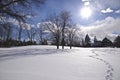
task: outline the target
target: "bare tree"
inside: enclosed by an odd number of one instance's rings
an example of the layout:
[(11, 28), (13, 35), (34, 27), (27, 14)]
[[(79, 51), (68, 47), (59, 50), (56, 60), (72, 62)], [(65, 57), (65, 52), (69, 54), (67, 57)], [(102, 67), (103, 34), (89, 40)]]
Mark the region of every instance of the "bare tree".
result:
[(4, 17), (8, 17), (8, 16), (20, 21), (25, 21), (25, 20), (27, 17), (27, 15), (31, 15), (33, 13), (29, 13), (31, 12), (27, 9), (30, 9), (32, 6), (32, 4), (39, 5), (44, 3), (46, 1), (44, 0), (0, 0), (0, 18)]
[(35, 27), (33, 25), (29, 24), (24, 24), (24, 26), (26, 30), (28, 38), (31, 42), (33, 42), (35, 37), (36, 31)]
[(48, 22), (45, 22), (45, 26), (47, 26), (53, 36), (55, 40), (55, 43), (57, 47), (57, 49), (59, 49), (60, 41), (61, 30), (60, 21), (60, 16), (55, 14), (48, 16), (46, 20)]
[(8, 22), (3, 25), (3, 26), (5, 30), (4, 34), (5, 40), (9, 40), (11, 38), (12, 32), (12, 23)]
[(19, 26), (18, 33), (18, 40), (21, 41), (22, 30), (23, 28), (23, 23), (21, 22), (19, 22)]
[[(21, 23), (26, 21), (28, 20), (28, 16), (29, 16), (33, 17), (34, 15), (33, 11), (32, 10), (33, 5), (34, 6), (38, 7), (42, 4), (44, 4), (45, 0), (0, 0), (0, 28), (2, 24), (3, 25), (7, 25), (5, 24), (7, 23), (9, 18), (17, 20), (19, 23), (20, 21), (19, 25), (20, 25), (18, 32), (18, 36), (17, 39), (20, 40), (21, 38), (22, 31), (22, 27)], [(8, 31), (4, 29), (8, 29), (3, 27), (2, 28), (3, 31), (0, 32), (3, 32)], [(4, 36), (5, 38), (5, 34), (1, 33), (0, 35), (3, 37)]]
[(45, 29), (46, 31), (46, 25), (45, 27), (44, 23), (40, 23), (36, 26), (38, 26), (38, 34), (40, 39), (40, 43), (43, 44), (43, 36)]
[(77, 30), (76, 25), (71, 25), (67, 28), (65, 29), (67, 29), (68, 39), (70, 47), (70, 49), (72, 49), (74, 37), (76, 34)]
[(55, 39), (55, 43), (57, 47), (57, 49), (59, 49), (60, 41), (60, 27), (55, 25), (54, 23), (50, 23), (47, 25), (49, 29), (53, 35), (53, 36)]
[(27, 30), (28, 37), (31, 42), (33, 42), (35, 37), (36, 32), (35, 29), (36, 28), (32, 28), (29, 30)]
[(66, 11), (62, 11), (60, 14), (61, 25), (62, 29), (62, 39), (61, 43), (62, 45), (62, 49), (64, 49), (65, 43), (65, 27), (69, 25), (70, 19), (70, 13)]
[(59, 49), (60, 42), (61, 40), (62, 49), (64, 49), (65, 43), (65, 28), (69, 25), (70, 19), (70, 13), (66, 11), (62, 11), (61, 13), (57, 15), (55, 14), (49, 16), (46, 20), (48, 22), (45, 23), (46, 25), (53, 35), (55, 39), (56, 43), (57, 49)]
[(6, 31), (4, 27), (5, 23), (4, 25), (2, 24), (0, 24), (0, 31), (1, 29), (0, 34), (0, 40), (6, 41), (5, 40), (5, 33)]

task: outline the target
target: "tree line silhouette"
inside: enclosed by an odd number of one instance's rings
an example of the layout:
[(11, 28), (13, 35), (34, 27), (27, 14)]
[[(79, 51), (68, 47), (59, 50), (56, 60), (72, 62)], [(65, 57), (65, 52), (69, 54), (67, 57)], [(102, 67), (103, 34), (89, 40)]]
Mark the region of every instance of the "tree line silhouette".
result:
[(99, 39), (98, 41), (95, 35), (94, 39), (94, 43), (91, 43), (89, 35), (87, 34), (85, 38), (85, 42), (83, 41), (82, 40), (82, 45), (85, 47), (118, 47), (119, 49), (120, 45), (120, 36), (119, 35), (115, 38), (113, 42), (109, 39), (106, 37), (102, 40), (100, 41)]
[[(72, 40), (72, 42), (69, 42), (66, 38), (65, 41), (65, 46), (70, 46), (70, 50), (72, 47), (72, 46), (77, 47), (115, 47), (120, 48), (120, 36), (117, 36), (114, 40), (113, 42), (109, 39), (106, 37), (102, 40), (100, 41), (101, 40), (97, 40), (96, 35), (94, 38), (94, 42), (91, 43), (91, 40), (88, 34), (84, 37), (86, 38), (81, 40), (83, 41), (79, 40), (81, 41), (79, 42), (75, 40)], [(20, 46), (35, 45), (40, 45), (36, 43), (38, 42), (34, 41), (24, 41), (26, 40), (21, 41), (15, 40), (11, 38), (6, 40), (1, 40), (0, 38), (0, 47), (7, 47)], [(48, 41), (44, 39), (42, 43), (40, 44), (43, 45), (54, 45), (58, 46), (58, 44), (56, 41), (52, 40), (51, 44), (48, 44)], [(62, 46), (62, 43), (59, 43), (59, 46)], [(56, 48), (59, 49), (58, 47)], [(73, 44), (70, 44), (71, 43)]]

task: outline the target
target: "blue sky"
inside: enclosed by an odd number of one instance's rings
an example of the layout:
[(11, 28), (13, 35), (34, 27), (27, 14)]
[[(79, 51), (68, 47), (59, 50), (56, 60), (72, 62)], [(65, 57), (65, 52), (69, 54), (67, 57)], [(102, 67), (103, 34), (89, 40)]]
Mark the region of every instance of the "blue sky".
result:
[[(102, 38), (107, 37), (111, 39), (112, 40), (118, 35), (120, 35), (120, 0), (46, 0), (45, 4), (41, 5), (41, 7), (35, 7), (32, 9), (33, 11), (36, 15), (33, 19), (32, 17), (32, 24), (36, 25), (41, 22), (41, 20), (46, 18), (49, 15), (55, 13), (59, 13), (64, 10), (69, 11), (71, 13), (73, 22), (77, 24), (81, 31), (80, 30), (80, 35), (82, 36), (86, 36), (84, 35), (88, 34), (92, 37), (97, 36), (98, 39), (104, 39)], [(87, 19), (82, 17), (81, 13), (81, 9), (85, 8), (83, 7), (89, 7), (92, 13)]]
[[(34, 20), (36, 23), (40, 21), (41, 19), (45, 19), (46, 17), (47, 16), (53, 13), (59, 13), (61, 11), (65, 10), (70, 12), (72, 16), (73, 21), (78, 24), (84, 25), (88, 25), (96, 21), (96, 20), (100, 20), (104, 19), (109, 16), (110, 18), (110, 16), (116, 18), (116, 17), (120, 17), (120, 7), (119, 3), (120, 5), (120, 0), (46, 0), (46, 3), (45, 4), (40, 7), (42, 8), (36, 7), (34, 10), (35, 13), (37, 14), (35, 18), (34, 19)], [(89, 1), (89, 5), (87, 5), (87, 6), (91, 8), (92, 12), (92, 15), (87, 19), (83, 19), (80, 14), (80, 10), (84, 7), (86, 6), (85, 3), (88, 3)], [(106, 13), (103, 13), (100, 11), (105, 10), (106, 10)], [(113, 11), (110, 12), (108, 11), (107, 13), (107, 9), (109, 10), (109, 9)], [(118, 13), (115, 12), (118, 11)]]

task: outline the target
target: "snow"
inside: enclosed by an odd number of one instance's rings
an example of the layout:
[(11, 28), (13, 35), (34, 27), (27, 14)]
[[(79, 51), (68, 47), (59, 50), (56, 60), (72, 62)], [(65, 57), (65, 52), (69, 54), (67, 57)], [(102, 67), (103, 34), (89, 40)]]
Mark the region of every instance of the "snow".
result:
[(57, 50), (55, 46), (25, 46), (23, 47), (4, 48), (0, 48), (0, 80), (119, 80), (120, 78), (120, 62), (119, 64), (120, 58), (120, 49), (118, 48), (77, 48), (77, 47), (70, 50), (68, 47), (63, 50), (61, 49)]

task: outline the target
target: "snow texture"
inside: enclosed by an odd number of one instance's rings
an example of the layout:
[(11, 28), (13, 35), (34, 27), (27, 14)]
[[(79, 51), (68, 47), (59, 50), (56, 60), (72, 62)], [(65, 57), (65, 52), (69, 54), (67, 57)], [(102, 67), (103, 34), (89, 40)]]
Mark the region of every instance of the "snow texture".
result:
[(67, 46), (67, 48), (63, 50), (61, 49), (57, 50), (55, 46), (25, 46), (23, 47), (4, 48), (0, 48), (0, 80), (119, 80), (120, 78), (120, 62), (119, 64), (120, 58), (120, 49), (118, 48), (74, 48), (70, 50)]

